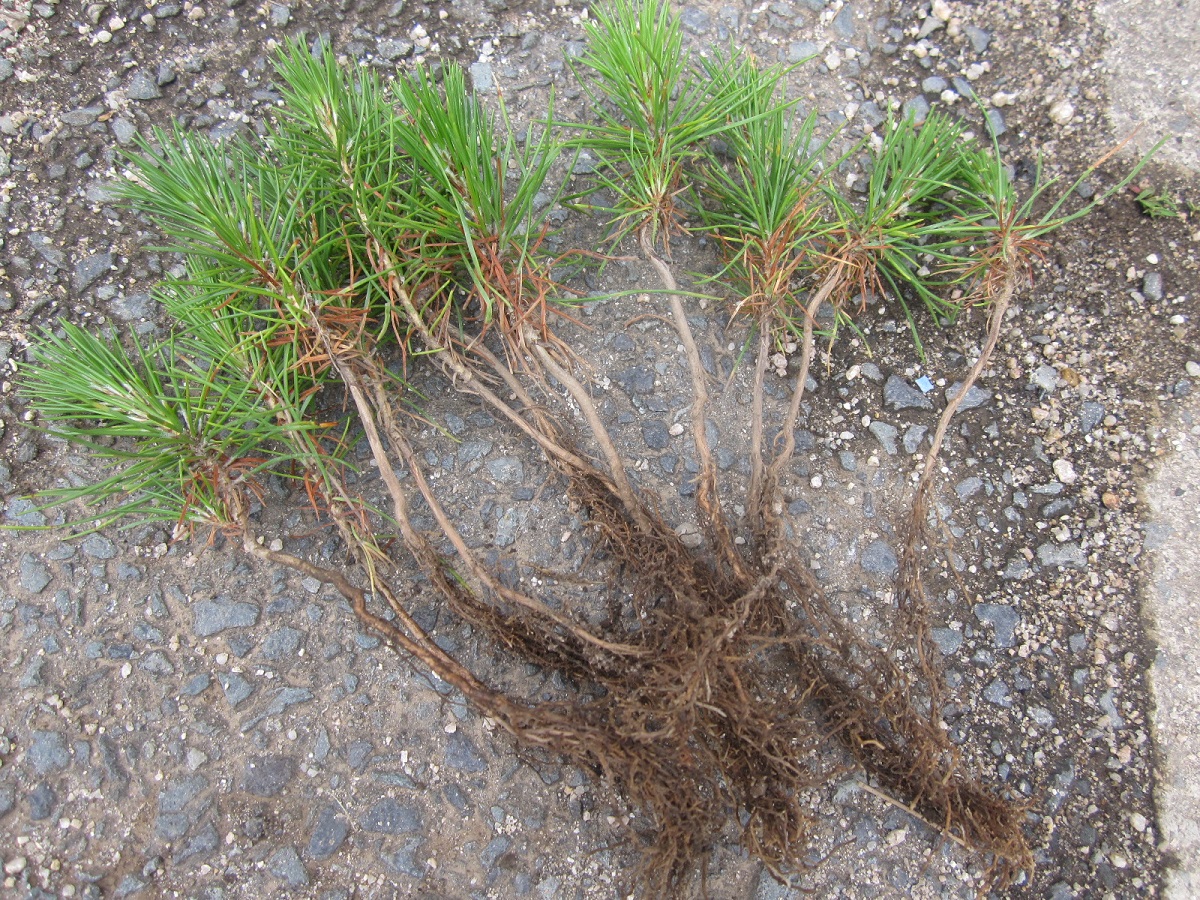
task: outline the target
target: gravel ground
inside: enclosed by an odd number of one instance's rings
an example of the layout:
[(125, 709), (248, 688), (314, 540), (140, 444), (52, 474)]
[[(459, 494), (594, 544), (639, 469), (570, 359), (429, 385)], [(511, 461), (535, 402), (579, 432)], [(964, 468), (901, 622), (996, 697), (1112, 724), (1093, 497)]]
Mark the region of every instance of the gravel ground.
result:
[[(0, 851), (6, 895), (45, 897), (615, 897), (634, 860), (619, 829), (629, 812), (598, 782), (552, 759), (520, 755), (441, 682), (419, 674), (356, 624), (347, 606), (322, 584), (252, 565), (220, 541), (171, 543), (161, 530), (112, 531), (72, 540), (60, 529), (1, 534), (0, 648)], [(1174, 442), (1170, 412), (1198, 379), (1196, 221), (1150, 218), (1121, 196), (1047, 246), (1034, 287), (1021, 293), (994, 361), (955, 426), (937, 503), (945, 546), (930, 581), (952, 695), (946, 722), (974, 768), (1026, 801), (1039, 868), (1010, 895), (1065, 898), (1158, 896), (1165, 875), (1153, 795), (1157, 771), (1146, 674), (1155, 657), (1138, 608), (1150, 568), (1139, 488)], [(4, 364), (1, 484), (9, 524), (45, 524), (23, 495), (40, 487), (94, 476), (91, 465), (33, 429), (12, 390), (30, 330), (64, 320), (148, 333), (163, 326), (149, 287), (180, 261), (153, 249), (157, 235), (111, 200), (120, 147), (171, 119), (217, 138), (260, 129), (278, 99), (268, 66), (272, 47), (294, 34), (323, 35), (344, 55), (391, 72), (417, 58), (457, 58), (485, 94), (501, 88), (516, 119), (538, 116), (552, 87), (564, 118), (584, 108), (564, 57), (579, 52), (585, 8), (549, 2), (372, 3), (102, 2), (74, 6), (3, 0), (0, 17), (0, 202), (8, 228), (0, 238), (0, 361)], [(1104, 64), (1113, 43), (1089, 5), (1034, 0), (924, 5), (809, 0), (752, 5), (691, 3), (683, 20), (698, 48), (734, 37), (768, 61), (818, 57), (796, 73), (798, 93), (845, 142), (881, 125), (890, 107), (921, 116), (938, 104), (985, 125), (963, 97), (973, 90), (1026, 185), (1041, 153), (1050, 172), (1079, 172), (1111, 142), (1107, 99), (1122, 75)], [(885, 602), (900, 515), (939, 408), (981, 343), (979, 319), (927, 340), (927, 360), (917, 362), (903, 325), (878, 316), (860, 340), (841, 343), (820, 365), (787, 490), (792, 525), (831, 592), (861, 621)], [(438, 401), (420, 451), (475, 544), (509, 577), (532, 579), (581, 567), (580, 524), (535, 453), (430, 371), (416, 385)], [(672, 333), (633, 297), (589, 305), (576, 338), (594, 373), (601, 408), (643, 486), (686, 528), (690, 446), (676, 426), (688, 407), (686, 370)], [(911, 817), (866, 793), (849, 777), (812, 798), (820, 822), (810, 855), (826, 860), (800, 883), (827, 897), (971, 897), (978, 891), (980, 866)], [(716, 307), (693, 310), (716, 384), (714, 445), (731, 505), (746, 485), (745, 366), (736, 366), (742, 335)], [(512, 668), (429, 601), (421, 621), (488, 675), (534, 697), (562, 691), (553, 674)], [(708, 885), (711, 897), (795, 897), (730, 845), (714, 851)], [(288, 550), (336, 560), (338, 551), (284, 484), (270, 485)], [(1151, 166), (1145, 184), (1200, 204), (1200, 183), (1184, 171)], [(615, 263), (592, 289), (654, 287), (639, 263)], [(675, 248), (679, 271), (712, 271), (713, 247), (688, 239)], [(595, 226), (556, 210), (566, 241), (595, 242)], [(1120, 174), (1115, 163), (1080, 192), (1101, 188)]]

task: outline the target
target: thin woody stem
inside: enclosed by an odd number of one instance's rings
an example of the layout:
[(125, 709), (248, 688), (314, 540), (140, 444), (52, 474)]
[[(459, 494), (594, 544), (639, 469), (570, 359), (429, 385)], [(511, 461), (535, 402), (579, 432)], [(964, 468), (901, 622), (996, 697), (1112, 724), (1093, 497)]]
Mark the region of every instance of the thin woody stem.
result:
[(764, 465), (763, 456), (763, 435), (764, 431), (763, 398), (770, 347), (770, 327), (764, 316), (758, 321), (759, 335), (759, 344), (755, 368), (751, 407), (751, 438), (750, 443), (751, 469), (749, 496), (753, 505), (761, 489)]
[(347, 579), (342, 573), (321, 567), (286, 552), (273, 550), (259, 543), (243, 515), (242, 546), (247, 554), (275, 565), (283, 566), (333, 586), (349, 601), (356, 616), (363, 624), (380, 635), (393, 646), (417, 660), (440, 679), (458, 690), (480, 713), (491, 718), (516, 738), (535, 744), (549, 744), (555, 732), (550, 730), (559, 723), (553, 713), (543, 715), (540, 710), (522, 705), (484, 684), (468, 669), (440, 648), (412, 617), (385, 583), (379, 582), (374, 585), (387, 599), (402, 627), (371, 612), (367, 606), (366, 593)]
[(531, 342), (533, 350), (539, 361), (549, 374), (565, 387), (578, 406), (606, 462), (618, 496), (643, 533), (651, 533), (652, 527), (629, 481), (622, 459), (606, 429), (586, 388), (563, 366), (556, 362), (542, 342)]
[(367, 610), (365, 592), (350, 582), (342, 573), (321, 567), (286, 552), (273, 550), (258, 543), (250, 531), (246, 529), (243, 534), (243, 550), (252, 556), (274, 564), (290, 568), (302, 574), (333, 585), (353, 606), (357, 615), (369, 626), (382, 633), (404, 650), (418, 659), (441, 678), (469, 695), (480, 685), (468, 671), (439, 647), (401, 607), (396, 609), (398, 618), (410, 634), (404, 632)]
[(644, 227), (638, 232), (643, 253), (659, 274), (668, 295), (674, 325), (684, 349), (692, 384), (693, 400), (691, 411), (692, 431), (699, 471), (696, 483), (696, 506), (704, 526), (722, 560), (739, 579), (745, 580), (749, 577), (745, 564), (735, 549), (721, 506), (716, 484), (716, 471), (707, 437), (707, 408), (709, 399), (706, 377), (696, 342), (678, 291), (678, 285), (670, 268), (655, 252), (649, 228)]
[(335, 359), (339, 374), (350, 392), (373, 455), (393, 503), (393, 513), (406, 544), (421, 559), (432, 565), (432, 552), (427, 540), (412, 527), (406, 495), (395, 473), (376, 424), (376, 410), (383, 417), (390, 441), (408, 467), (421, 494), (430, 508), (441, 530), (478, 583), (504, 600), (527, 609), (568, 630), (579, 639), (612, 653), (636, 654), (641, 652), (632, 646), (610, 642), (597, 637), (536, 599), (504, 587), (487, 568), (482, 565), (453, 524), (428, 484), (416, 456), (394, 417), (384, 392), (375, 384), (374, 403), (368, 398), (361, 379), (350, 363)]
[(538, 440), (540, 446), (551, 445), (561, 452), (550, 454), (552, 460), (578, 469), (589, 466), (587, 461), (575, 454), (566, 452), (560, 445), (560, 431), (542, 405), (536, 402), (525, 386), (508, 365), (504, 363), (481, 342), (472, 347), (471, 352), (483, 360), (504, 382), (511, 392), (513, 398), (522, 406), (525, 413), (532, 417), (536, 425), (532, 426), (540, 436)]
[[(372, 358), (365, 360), (352, 358), (353, 350), (340, 345), (321, 320), (319, 306), (307, 293), (303, 298), (307, 306), (310, 325), (322, 343), (332, 366), (350, 393), (373, 456), (392, 502), (393, 515), (405, 544), (421, 564), (429, 577), (450, 590), (434, 551), (427, 538), (412, 526), (407, 496), (396, 475), (378, 428), (377, 415), (384, 419), (390, 441), (402, 457), (441, 529), (478, 583), (507, 602), (526, 608), (564, 628), (581, 640), (612, 653), (636, 654), (640, 652), (632, 646), (610, 642), (597, 637), (554, 611), (539, 600), (504, 587), (470, 550), (430, 488), (412, 449), (395, 419), (378, 370), (379, 364)], [(356, 365), (367, 366), (371, 372), (372, 398), (368, 395)]]
[(790, 406), (784, 421), (782, 430), (783, 444), (770, 465), (768, 475), (773, 481), (777, 481), (782, 469), (790, 460), (795, 448), (795, 430), (811, 364), (815, 351), (815, 345), (813, 333), (817, 314), (822, 304), (826, 302), (838, 284), (837, 274), (831, 273), (826, 278), (805, 309), (800, 368), (795, 379)]
[(991, 359), (1000, 336), (1004, 317), (1014, 295), (1019, 274), (1014, 267), (1005, 273), (1003, 282), (992, 301), (989, 313), (989, 325), (984, 346), (978, 359), (966, 376), (958, 393), (948, 402), (941, 415), (934, 435), (931, 450), (925, 461), (916, 492), (918, 500), (927, 497), (934, 474), (936, 464), (944, 438), (953, 417)]
[[(922, 666), (927, 670), (934, 669), (936, 657), (932, 652), (929, 619), (926, 610), (926, 597), (920, 566), (921, 556), (926, 540), (929, 499), (938, 460), (951, 420), (991, 359), (997, 346), (1006, 313), (1015, 294), (1020, 275), (1018, 267), (1010, 264), (1004, 272), (1001, 283), (991, 298), (987, 335), (979, 357), (968, 372), (957, 394), (949, 401), (941, 413), (930, 450), (925, 460), (909, 512), (907, 534), (901, 550), (896, 581), (897, 606)], [(938, 679), (929, 678), (930, 688), (934, 695), (931, 707), (931, 717), (940, 705), (937, 701), (940, 688)]]
[[(536, 442), (543, 451), (560, 463), (575, 467), (582, 467), (586, 465), (585, 461), (548, 437), (538, 429), (533, 427), (488, 387), (482, 381), (479, 377), (458, 355), (453, 349), (437, 339), (425, 324), (407, 292), (389, 281), (389, 292), (400, 304), (408, 321), (419, 334), (426, 349), (433, 353), (456, 387), (466, 393), (473, 394)], [(476, 345), (471, 351), (484, 356), (484, 348)], [(499, 372), (501, 367), (493, 365)]]

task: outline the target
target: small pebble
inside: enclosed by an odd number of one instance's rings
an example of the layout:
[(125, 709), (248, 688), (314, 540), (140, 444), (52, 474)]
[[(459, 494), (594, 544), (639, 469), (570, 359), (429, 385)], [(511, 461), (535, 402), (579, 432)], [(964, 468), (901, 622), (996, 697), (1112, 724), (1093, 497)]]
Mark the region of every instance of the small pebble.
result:
[(1066, 459), (1056, 459), (1052, 467), (1056, 478), (1064, 484), (1073, 484), (1077, 479), (1077, 474), (1071, 462)]
[(1052, 122), (1057, 125), (1064, 126), (1070, 123), (1075, 114), (1075, 109), (1072, 103), (1066, 100), (1059, 100), (1052, 104), (1049, 109), (1049, 116)]
[(1142, 292), (1146, 299), (1151, 302), (1158, 302), (1162, 300), (1164, 296), (1164, 288), (1162, 275), (1158, 272), (1151, 271), (1146, 273), (1142, 282)]
[(5, 863), (4, 868), (5, 873), (9, 875), (15, 875), (24, 871), (28, 862), (24, 856), (17, 856)]

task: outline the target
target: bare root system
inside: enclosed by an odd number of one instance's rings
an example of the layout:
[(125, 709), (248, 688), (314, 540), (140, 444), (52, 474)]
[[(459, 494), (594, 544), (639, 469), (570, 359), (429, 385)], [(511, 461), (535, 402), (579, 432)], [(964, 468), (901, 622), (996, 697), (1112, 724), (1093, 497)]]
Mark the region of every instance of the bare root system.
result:
[[(607, 780), (634, 812), (629, 831), (644, 860), (634, 880), (647, 897), (690, 896), (703, 878), (705, 862), (715, 845), (737, 839), (779, 879), (802, 872), (813, 821), (808, 791), (858, 767), (866, 773), (871, 787), (980, 856), (993, 884), (1007, 884), (1032, 863), (1021, 828), (1024, 811), (986, 789), (966, 771), (940, 720), (940, 673), (923, 651), (924, 613), (915, 543), (905, 559), (909, 603), (901, 609), (890, 649), (852, 627), (787, 541), (775, 498), (779, 472), (791, 451), (786, 442), (756, 469), (751, 541), (739, 550), (717, 500), (715, 481), (696, 497), (712, 550), (692, 551), (632, 486), (584, 387), (550, 348), (530, 338), (525, 349), (581, 408), (602, 463), (593, 463), (502, 362), (482, 345), (461, 353), (423, 334), (459, 387), (479, 398), (544, 450), (572, 501), (584, 510), (607, 580), (608, 616), (599, 630), (566, 607), (504, 584), (472, 551), (425, 478), (382, 364), (314, 310), (312, 325), (350, 396), (384, 483), (403, 546), (450, 609), (511, 658), (559, 671), (576, 696), (552, 702), (529, 702), (491, 685), (443, 650), (419, 627), (392, 581), (405, 563), (382, 552), (366, 524), (365, 503), (325, 476), (334, 523), (367, 576), (359, 587), (345, 575), (263, 546), (242, 516), (243, 546), (252, 555), (330, 582), (348, 599), (361, 621), (453, 687), (525, 747), (544, 748)], [(820, 290), (809, 305), (802, 368), (792, 406), (798, 406), (812, 349), (811, 322), (829, 290)], [(418, 499), (430, 509), (437, 529), (429, 535), (415, 528), (409, 509)], [(703, 373), (692, 372), (699, 381), (694, 425), (700, 451), (704, 409)], [(507, 383), (511, 400), (501, 400), (486, 381)], [(916, 634), (918, 652), (906, 654), (904, 636)], [(373, 609), (380, 601), (394, 613), (389, 621)], [(406, 484), (396, 475), (396, 463), (408, 471)]]

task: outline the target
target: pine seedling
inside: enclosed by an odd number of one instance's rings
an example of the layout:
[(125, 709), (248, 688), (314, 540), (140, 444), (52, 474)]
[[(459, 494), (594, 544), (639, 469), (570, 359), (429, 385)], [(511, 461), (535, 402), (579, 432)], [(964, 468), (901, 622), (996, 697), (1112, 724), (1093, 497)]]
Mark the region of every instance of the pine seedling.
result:
[[(189, 135), (159, 132), (128, 159), (135, 177), (122, 189), (127, 199), (156, 220), (170, 241), (166, 249), (186, 254), (186, 276), (166, 282), (156, 294), (179, 323), (171, 338), (146, 348), (136, 341), (128, 355), (116, 344), (67, 326), (63, 337), (48, 335), (36, 346), (36, 361), (23, 389), (58, 433), (128, 467), (105, 481), (93, 496), (82, 488), (47, 495), (54, 503), (94, 496), (101, 501), (100, 523), (126, 518), (237, 528), (238, 505), (264, 469), (284, 470), (299, 460), (303, 471), (319, 473), (328, 463), (327, 427), (311, 419), (311, 406), (326, 376), (308, 327), (316, 296), (343, 277), (344, 267), (329, 244), (309, 238), (297, 200), (300, 192), (293, 179), (236, 142), (223, 149)], [(111, 512), (102, 504), (123, 497)]]
[(977, 154), (961, 123), (935, 111), (920, 126), (910, 117), (888, 123), (876, 152), (869, 158), (870, 172), (861, 202), (830, 186), (826, 193), (837, 224), (827, 252), (823, 276), (835, 282), (829, 300), (841, 311), (853, 304), (863, 308), (873, 299), (891, 299), (900, 305), (919, 355), (923, 353), (916, 320), (908, 299), (915, 295), (939, 324), (947, 324), (956, 318), (960, 305), (943, 296), (949, 283), (945, 273), (958, 262), (954, 254), (961, 250), (973, 224), (985, 218), (981, 211), (960, 201), (959, 194), (969, 182), (969, 170)]
[[(919, 129), (911, 122), (892, 123), (884, 133), (862, 200), (847, 199), (832, 182), (817, 178), (815, 165), (803, 152), (812, 144), (805, 123), (796, 128), (794, 142), (782, 138), (788, 127), (771, 113), (746, 109), (747, 123), (724, 136), (734, 158), (730, 164), (710, 164), (703, 177), (707, 200), (705, 215), (721, 240), (728, 264), (719, 277), (735, 276), (740, 306), (762, 312), (752, 418), (751, 486), (748, 505), (761, 554), (778, 565), (789, 556), (776, 513), (777, 485), (794, 449), (793, 432), (813, 350), (812, 335), (817, 310), (827, 302), (835, 309), (835, 323), (848, 322), (869, 295), (896, 298), (913, 324), (906, 296), (915, 293), (943, 324), (958, 311), (958, 301), (941, 299), (941, 292), (970, 280), (960, 269), (971, 252), (965, 244), (991, 213), (974, 201), (981, 156), (953, 121), (936, 116)], [(785, 565), (783, 578), (801, 599), (809, 626), (841, 643), (839, 654), (824, 657), (820, 646), (796, 651), (799, 665), (818, 665), (814, 693), (850, 751), (884, 783), (906, 796), (914, 796), (951, 834), (962, 835), (968, 844), (995, 854), (997, 880), (1005, 881), (1030, 862), (1016, 810), (978, 787), (963, 771), (946, 742), (937, 716), (920, 712), (910, 697), (898, 703), (895, 691), (927, 698), (929, 711), (940, 709), (940, 672), (927, 656), (928, 616), (904, 600), (896, 639), (918, 649), (919, 667), (914, 673), (899, 668), (895, 655), (878, 652), (846, 629), (812, 580)], [(790, 407), (781, 434), (783, 440), (768, 468), (762, 463), (762, 380), (769, 348), (767, 323), (791, 307), (802, 324), (803, 352)], [(796, 293), (809, 273), (817, 284), (801, 307)], [(856, 718), (866, 710), (866, 719), (888, 723), (880, 732)], [(739, 77), (757, 77), (770, 84), (768, 76), (749, 69)], [(848, 661), (856, 654), (872, 661), (863, 667)], [(856, 683), (856, 698), (848, 701), (845, 688)]]
[(119, 471), (96, 483), (48, 490), (39, 495), (50, 507), (86, 499), (89, 511), (83, 521), (97, 529), (122, 520), (129, 524), (168, 523), (183, 532), (195, 524), (224, 529), (234, 520), (224, 493), (230, 485), (250, 474), (261, 464), (261, 441), (271, 423), (268, 414), (256, 413), (234, 387), (214, 379), (198, 384), (194, 369), (175, 357), (169, 344), (156, 351), (135, 343), (130, 355), (114, 340), (104, 340), (67, 323), (61, 336), (46, 332), (34, 345), (34, 357), (21, 386), (21, 394), (37, 408), (51, 434), (80, 446)]
[(610, 4), (594, 8), (586, 29), (588, 41), (583, 55), (573, 65), (598, 121), (583, 125), (579, 144), (599, 157), (594, 188), (609, 192), (615, 200), (610, 207), (590, 206), (611, 216), (614, 242), (633, 232), (645, 233), (651, 249), (683, 230), (684, 213), (678, 198), (686, 190), (685, 169), (701, 152), (706, 141), (724, 132), (730, 124), (729, 112), (736, 97), (728, 93), (716, 95), (709, 89), (709, 77), (695, 65), (683, 45), (683, 34), (678, 15), (668, 4), (637, 0), (615, 0)]
[(1155, 146), (1121, 178), (1083, 204), (1068, 211), (1066, 207), (1076, 188), (1121, 149), (1121, 144), (1104, 154), (1071, 183), (1062, 188), (1060, 178), (1044, 179), (1040, 163), (1035, 171), (1033, 188), (1024, 199), (1020, 198), (994, 138), (991, 151), (971, 147), (962, 157), (962, 164), (954, 184), (954, 208), (960, 212), (953, 229), (943, 232), (943, 238), (955, 242), (938, 244), (939, 277), (948, 282), (965, 288), (959, 307), (980, 306), (988, 310), (988, 327), (981, 355), (967, 376), (960, 391), (945, 409), (918, 488), (918, 497), (926, 491), (949, 419), (986, 365), (998, 341), (1004, 316), (1019, 285), (1032, 281), (1034, 264), (1042, 255), (1048, 235), (1084, 217), (1127, 186), (1137, 176), (1161, 143)]
[[(434, 355), (451, 378), (540, 444), (554, 459), (578, 467), (584, 462), (564, 445), (551, 420), (538, 414), (533, 422), (517, 414), (487, 384), (498, 377), (523, 396), (510, 367), (526, 368), (529, 356), (535, 357), (533, 372), (548, 367), (588, 412), (592, 405), (581, 385), (547, 354), (544, 342), (565, 350), (549, 328), (549, 304), (557, 287), (539, 250), (546, 233), (537, 196), (560, 149), (551, 130), (528, 134), (521, 150), (507, 122), (499, 135), (495, 119), (467, 89), (461, 69), (447, 67), (441, 87), (423, 67), (400, 79), (386, 98), (372, 77), (348, 74), (327, 50), (314, 56), (297, 44), (283, 54), (279, 66), (292, 107), (285, 114), (278, 133), (291, 155), (313, 160), (333, 186), (328, 204), (345, 233), (358, 279), (355, 289), (374, 297), (396, 324), (405, 348)], [(383, 167), (360, 159), (353, 148), (379, 139), (374, 132), (360, 140), (354, 131), (358, 122), (371, 122), (384, 135)], [(635, 503), (617, 454), (596, 415), (590, 421), (627, 503)], [(484, 340), (493, 327), (503, 340), (509, 366), (490, 353)]]
[(733, 114), (740, 88), (732, 76), (720, 79), (721, 90), (714, 91), (684, 48), (680, 17), (666, 5), (646, 0), (616, 0), (609, 6), (597, 8), (587, 27), (588, 45), (575, 67), (598, 121), (583, 126), (578, 143), (599, 157), (594, 187), (608, 191), (615, 199), (611, 208), (592, 207), (611, 217), (614, 242), (636, 232), (644, 256), (655, 268), (669, 297), (672, 319), (686, 355), (692, 383), (692, 434), (700, 469), (696, 482), (697, 507), (702, 525), (724, 566), (741, 577), (747, 574), (720, 509), (715, 466), (705, 430), (708, 389), (699, 351), (670, 266), (658, 255), (660, 243), (668, 257), (670, 236), (683, 232), (684, 213), (678, 199), (685, 190), (684, 169), (700, 155), (705, 142), (727, 131), (736, 121)]
[(548, 229), (541, 211), (555, 201), (544, 193), (551, 168), (563, 150), (553, 127), (528, 128), (519, 146), (502, 104), (500, 121), (466, 88), (464, 72), (456, 66), (445, 67), (440, 89), (420, 66), (409, 77), (396, 82), (395, 91), (405, 122), (399, 134), (402, 147), (422, 175), (410, 209), (428, 210), (435, 215), (426, 221), (406, 220), (404, 212), (396, 207), (384, 214), (386, 229), (421, 229), (445, 246), (470, 284), (465, 303), (477, 306), (474, 314), (480, 329), (476, 339), (494, 324), (510, 348), (524, 345), (523, 329), (532, 328), (540, 338), (550, 337), (550, 304), (562, 288), (549, 273), (554, 261), (547, 260), (542, 248)]
[[(448, 352), (459, 343), (479, 340), (495, 326), (512, 348), (522, 344), (522, 328), (531, 327), (544, 337), (549, 329), (549, 305), (561, 288), (549, 274), (553, 264), (542, 251), (547, 229), (541, 210), (554, 202), (541, 192), (562, 149), (553, 127), (529, 128), (518, 142), (502, 104), (499, 119), (468, 89), (461, 67), (445, 65), (438, 83), (428, 69), (419, 65), (384, 90), (371, 73), (347, 73), (327, 48), (315, 56), (297, 44), (281, 57), (278, 67), (289, 102), (279, 134), (291, 146), (320, 161), (323, 178), (339, 187), (334, 200), (343, 219), (352, 222), (357, 264), (390, 305), (402, 304), (407, 327), (420, 330), (425, 351)], [(461, 332), (472, 320), (477, 328), (472, 336)]]
[[(962, 307), (978, 306), (987, 310), (986, 330), (979, 355), (940, 414), (905, 523), (896, 579), (896, 595), (901, 624), (896, 633), (905, 635), (925, 669), (936, 669), (938, 656), (933, 649), (921, 563), (928, 536), (930, 499), (939, 459), (951, 421), (992, 358), (1001, 335), (1006, 315), (1020, 286), (1032, 281), (1034, 265), (1046, 245), (1046, 236), (1083, 217), (1135, 179), (1159, 144), (1132, 166), (1125, 176), (1074, 210), (1064, 210), (1075, 189), (1121, 148), (1113, 148), (1085, 170), (1075, 181), (1052, 197), (1060, 179), (1043, 179), (1040, 163), (1035, 173), (1033, 188), (1023, 201), (1017, 193), (994, 136), (990, 152), (975, 147), (962, 156), (963, 164), (955, 184), (955, 206), (965, 212), (957, 225), (959, 248), (945, 248), (949, 255), (940, 259), (944, 279), (963, 288)], [(1029, 863), (1028, 854), (1011, 842), (997, 847), (998, 878), (1008, 880)], [(938, 679), (930, 678), (930, 709), (940, 706)]]
[[(794, 392), (795, 408), (781, 434), (791, 434), (812, 355), (813, 324), (818, 298), (811, 315), (798, 294), (807, 278), (820, 264), (830, 231), (821, 188), (826, 144), (815, 139), (815, 113), (797, 122), (795, 110), (781, 98), (785, 69), (760, 67), (744, 58), (732, 66), (712, 69), (716, 90), (734, 98), (731, 113), (736, 121), (724, 135), (728, 164), (711, 151), (698, 177), (705, 202), (701, 206), (703, 219), (720, 244), (726, 265), (710, 280), (730, 280), (737, 291), (733, 315), (748, 314), (759, 334), (751, 408), (751, 484), (749, 493), (752, 521), (760, 521), (769, 488), (764, 491), (763, 404), (764, 382), (772, 349), (787, 332), (798, 331), (805, 348)], [(785, 438), (784, 454), (790, 459), (792, 447)]]
[[(327, 44), (312, 52), (298, 40), (284, 48), (275, 62), (284, 102), (271, 133), (271, 145), (277, 149), (283, 165), (317, 188), (307, 204), (315, 232), (340, 236), (363, 304), (377, 314), (382, 326), (392, 326), (406, 348), (411, 330), (424, 319), (441, 328), (448, 313), (455, 254), (436, 234), (436, 227), (454, 212), (428, 208), (418, 165), (403, 146), (409, 128), (395, 109), (391, 93), (371, 70), (342, 67)], [(421, 296), (425, 309), (400, 303), (397, 286), (407, 288), (407, 296)], [(404, 221), (386, 228), (399, 210)]]
[(700, 207), (703, 221), (720, 242), (726, 265), (711, 281), (731, 279), (738, 292), (733, 316), (745, 313), (756, 321), (765, 318), (771, 331), (793, 322), (789, 308), (798, 304), (796, 292), (804, 274), (816, 267), (826, 230), (823, 198), (819, 186), (824, 177), (824, 154), (828, 144), (815, 138), (816, 114), (811, 114), (796, 122), (796, 111), (779, 97), (784, 70), (759, 68), (747, 60), (733, 72), (742, 99), (734, 111), (741, 122), (723, 135), (728, 164), (711, 149), (698, 178), (704, 202)]

